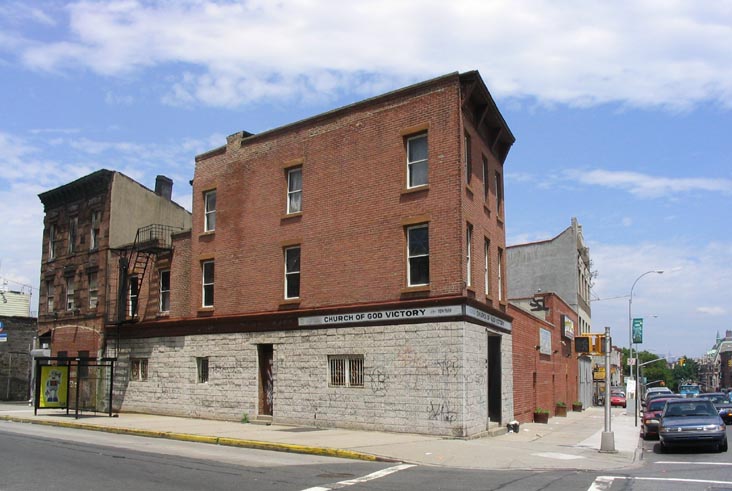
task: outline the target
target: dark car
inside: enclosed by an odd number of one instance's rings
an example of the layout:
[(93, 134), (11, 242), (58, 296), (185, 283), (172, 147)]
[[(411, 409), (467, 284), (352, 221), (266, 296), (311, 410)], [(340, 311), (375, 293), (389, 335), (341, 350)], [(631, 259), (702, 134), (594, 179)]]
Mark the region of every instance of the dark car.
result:
[(712, 446), (719, 452), (727, 451), (728, 445), (726, 434), (726, 427), (717, 410), (709, 399), (697, 398), (675, 399), (666, 401), (659, 425), (660, 446), (662, 451), (674, 446), (695, 446), (699, 445)]
[(651, 437), (658, 437), (659, 431), (659, 423), (661, 415), (668, 400), (681, 397), (681, 396), (665, 394), (666, 397), (659, 397), (653, 398), (642, 413), (641, 424), (641, 436), (645, 441)]
[(651, 401), (657, 398), (666, 398), (674, 396), (679, 397), (683, 397), (668, 390), (664, 392), (656, 392), (648, 394), (642, 404), (647, 407)]
[(698, 397), (710, 400), (718, 410), (720, 416), (726, 424), (732, 424), (732, 403), (728, 394), (720, 392), (716, 392), (714, 393), (701, 393)]

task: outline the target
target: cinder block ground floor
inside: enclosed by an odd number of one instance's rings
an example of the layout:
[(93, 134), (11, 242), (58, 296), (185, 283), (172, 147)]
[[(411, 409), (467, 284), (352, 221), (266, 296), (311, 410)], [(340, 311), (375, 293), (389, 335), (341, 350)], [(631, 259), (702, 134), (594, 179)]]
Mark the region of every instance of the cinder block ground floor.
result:
[[(364, 312), (353, 317), (324, 316), (299, 319), (298, 328), (240, 332), (214, 333), (213, 329), (199, 328), (197, 333), (173, 335), (148, 337), (142, 329), (119, 339), (115, 380), (114, 404), (118, 410), (238, 421), (264, 419), (273, 423), (427, 434), (463, 438), (479, 437), (491, 426), (504, 425), (513, 419), (513, 379), (510, 323), (500, 322), (503, 328), (464, 319), (435, 320), (424, 314), (417, 314), (406, 323), (383, 324), (370, 321), (380, 318), (374, 312)], [(398, 312), (407, 319), (407, 310), (381, 312)], [(469, 306), (459, 305), (463, 316)], [(361, 325), (347, 325), (360, 320)]]

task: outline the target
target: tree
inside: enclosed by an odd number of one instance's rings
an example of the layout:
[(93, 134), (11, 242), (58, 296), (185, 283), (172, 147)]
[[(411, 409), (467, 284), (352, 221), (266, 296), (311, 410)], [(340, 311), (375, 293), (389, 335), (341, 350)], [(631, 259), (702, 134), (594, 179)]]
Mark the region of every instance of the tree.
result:
[(695, 360), (684, 355), (682, 358), (686, 361), (683, 363), (676, 363), (672, 371), (673, 379), (672, 383), (675, 390), (678, 391), (679, 386), (686, 383), (698, 383), (699, 377), (699, 364)]

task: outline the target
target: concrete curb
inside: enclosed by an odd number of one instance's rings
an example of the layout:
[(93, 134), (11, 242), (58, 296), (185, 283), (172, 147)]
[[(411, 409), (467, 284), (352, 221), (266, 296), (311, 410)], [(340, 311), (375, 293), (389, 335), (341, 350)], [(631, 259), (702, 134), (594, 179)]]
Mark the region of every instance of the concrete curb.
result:
[(116, 427), (61, 421), (55, 421), (44, 419), (34, 419), (12, 416), (0, 415), (0, 421), (4, 421), (42, 425), (129, 435), (147, 437), (159, 438), (182, 441), (245, 448), (314, 455), (377, 462), (401, 462), (398, 460), (350, 450), (322, 447), (308, 446), (282, 443), (211, 436), (162, 431), (147, 430), (121, 427)]

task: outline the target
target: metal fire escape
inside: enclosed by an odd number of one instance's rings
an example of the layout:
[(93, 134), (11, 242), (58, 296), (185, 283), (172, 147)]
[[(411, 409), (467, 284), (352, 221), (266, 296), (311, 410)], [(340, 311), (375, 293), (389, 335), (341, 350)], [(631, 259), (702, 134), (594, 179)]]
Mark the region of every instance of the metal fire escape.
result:
[(116, 305), (108, 310), (109, 321), (118, 325), (136, 321), (138, 317), (140, 292), (145, 278), (158, 255), (172, 251), (172, 234), (183, 230), (182, 228), (159, 224), (153, 224), (138, 229), (136, 234), (135, 241), (129, 246), (119, 250), (118, 285), (116, 296), (110, 294), (110, 300), (115, 301)]

